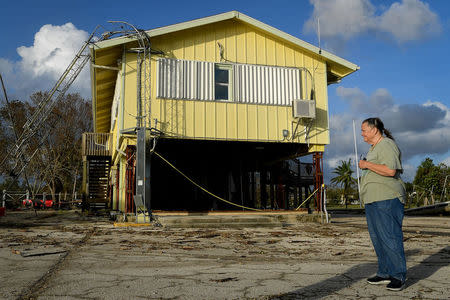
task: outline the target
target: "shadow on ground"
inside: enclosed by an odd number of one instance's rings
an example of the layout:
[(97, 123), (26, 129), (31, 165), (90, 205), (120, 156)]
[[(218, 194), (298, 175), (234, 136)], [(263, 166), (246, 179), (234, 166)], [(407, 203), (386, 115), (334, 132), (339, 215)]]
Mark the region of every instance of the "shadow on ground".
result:
[[(377, 263), (365, 263), (352, 267), (345, 272), (319, 282), (288, 293), (272, 297), (272, 300), (280, 299), (284, 300), (289, 299), (318, 299), (335, 293), (342, 289), (349, 287), (357, 281), (367, 278), (375, 274), (377, 269)], [(441, 268), (450, 264), (450, 246), (448, 246), (428, 257), (416, 265), (408, 269), (407, 277), (406, 288), (415, 284), (420, 281), (429, 277)], [(411, 256), (419, 251), (408, 251), (407, 256)]]
[(412, 267), (408, 269), (407, 274), (406, 288), (415, 284), (420, 281), (425, 279), (429, 277), (441, 268), (450, 265), (450, 246), (446, 246), (448, 247), (443, 248), (439, 251), (423, 260), (419, 264)]

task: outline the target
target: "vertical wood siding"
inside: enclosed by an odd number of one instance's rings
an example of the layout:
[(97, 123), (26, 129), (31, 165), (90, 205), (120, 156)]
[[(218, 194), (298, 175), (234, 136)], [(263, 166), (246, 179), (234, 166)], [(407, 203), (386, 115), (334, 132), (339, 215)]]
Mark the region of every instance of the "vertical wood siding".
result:
[[(245, 86), (234, 90), (234, 97), (240, 102), (205, 101), (214, 97), (213, 92), (205, 85), (194, 85), (187, 83), (175, 91), (178, 97), (168, 98), (169, 89), (163, 82), (157, 80), (159, 73), (173, 70), (179, 74), (185, 66), (180, 62), (176, 64), (177, 68), (159, 65), (161, 56), (153, 55), (151, 64), (152, 68), (152, 109), (151, 122), (158, 118), (158, 128), (175, 138), (225, 140), (289, 142), (306, 143), (304, 133), (292, 140), (283, 139), (282, 130), (287, 129), (291, 135), (297, 121), (292, 117), (292, 110), (289, 99), (309, 99), (314, 84), (317, 112), (317, 117), (313, 123), (309, 143), (321, 145), (329, 143), (327, 86), (326, 79), (326, 64), (319, 57), (309, 53), (298, 47), (235, 20), (229, 20), (222, 22), (152, 38), (153, 48), (163, 51), (171, 61), (194, 61), (197, 66), (202, 66), (203, 70), (195, 69), (201, 81), (207, 80), (214, 63), (225, 63), (229, 61), (237, 66), (234, 70), (235, 77), (244, 77), (240, 84)], [(135, 82), (129, 82), (126, 78), (126, 100), (135, 101)], [(287, 86), (265, 84), (275, 77), (285, 80)], [(224, 61), (220, 57), (218, 41), (224, 46)], [(304, 128), (301, 123), (296, 130), (300, 133)], [(196, 92), (198, 99), (206, 99), (198, 101), (192, 98)], [(299, 81), (301, 85), (297, 87), (294, 83)], [(131, 120), (133, 116), (129, 115), (125, 117)], [(124, 122), (133, 125), (135, 121)], [(162, 100), (159, 95), (166, 96)], [(168, 80), (168, 74), (163, 73)]]

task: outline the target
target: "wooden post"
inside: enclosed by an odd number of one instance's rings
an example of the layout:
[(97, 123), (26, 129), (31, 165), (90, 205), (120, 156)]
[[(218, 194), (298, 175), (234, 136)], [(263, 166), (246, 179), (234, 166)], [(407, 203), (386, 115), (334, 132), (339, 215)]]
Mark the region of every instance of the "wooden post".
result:
[(261, 205), (264, 210), (267, 206), (267, 191), (266, 187), (267, 181), (267, 171), (266, 169), (262, 169), (260, 175), (260, 182), (261, 200)]
[(255, 173), (253, 170), (250, 175), (250, 177), (251, 193), (250, 197), (252, 204), (253, 207), (256, 207), (256, 197), (255, 193), (256, 191), (255, 184), (256, 186), (255, 179)]
[(275, 206), (274, 204), (276, 200), (275, 197), (275, 187), (274, 172), (275, 171), (271, 170), (270, 175), (270, 206), (272, 210), (273, 208), (274, 210)]
[(46, 194), (44, 191), (42, 195), (43, 205), (43, 209), (45, 209), (45, 206)]

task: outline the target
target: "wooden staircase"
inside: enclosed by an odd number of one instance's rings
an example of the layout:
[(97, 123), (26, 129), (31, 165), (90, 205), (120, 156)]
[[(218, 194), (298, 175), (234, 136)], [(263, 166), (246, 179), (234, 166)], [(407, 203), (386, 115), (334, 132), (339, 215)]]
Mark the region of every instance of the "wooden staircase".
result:
[(97, 208), (107, 208), (110, 202), (108, 192), (109, 180), (109, 176), (111, 161), (111, 157), (107, 156), (92, 156), (87, 158), (87, 179), (86, 186), (87, 184), (86, 193), (86, 204), (90, 209)]
[(90, 210), (102, 208), (108, 208), (110, 204), (110, 200), (108, 191), (111, 163), (110, 146), (111, 138), (111, 134), (105, 133), (84, 133), (83, 136), (82, 146), (83, 164), (83, 197), (84, 201), (83, 206)]

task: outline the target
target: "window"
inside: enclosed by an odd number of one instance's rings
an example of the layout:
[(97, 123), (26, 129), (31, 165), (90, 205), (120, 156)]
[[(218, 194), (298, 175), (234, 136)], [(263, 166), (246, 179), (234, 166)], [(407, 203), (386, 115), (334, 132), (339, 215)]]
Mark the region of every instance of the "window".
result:
[(215, 100), (232, 100), (232, 91), (231, 86), (232, 65), (220, 64), (215, 64)]
[(300, 68), (228, 63), (220, 63), (160, 58), (158, 64), (158, 72), (157, 97), (168, 99), (182, 99), (212, 101), (216, 100), (233, 101), (243, 103), (290, 106), (293, 100), (302, 98), (301, 82), (302, 78), (302, 72)]

